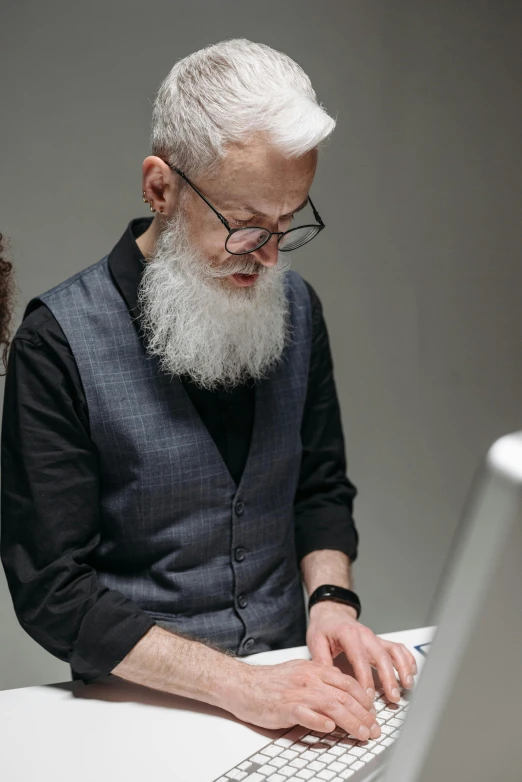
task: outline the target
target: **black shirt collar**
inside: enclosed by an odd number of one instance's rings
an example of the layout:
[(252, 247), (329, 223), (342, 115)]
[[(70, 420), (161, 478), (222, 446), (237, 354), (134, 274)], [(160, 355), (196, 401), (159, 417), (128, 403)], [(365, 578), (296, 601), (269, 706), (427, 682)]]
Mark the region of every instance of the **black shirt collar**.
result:
[(108, 266), (117, 286), (134, 318), (139, 315), (137, 296), (139, 284), (146, 261), (136, 241), (139, 236), (145, 232), (152, 222), (153, 217), (140, 217), (130, 221), (125, 231), (108, 256)]

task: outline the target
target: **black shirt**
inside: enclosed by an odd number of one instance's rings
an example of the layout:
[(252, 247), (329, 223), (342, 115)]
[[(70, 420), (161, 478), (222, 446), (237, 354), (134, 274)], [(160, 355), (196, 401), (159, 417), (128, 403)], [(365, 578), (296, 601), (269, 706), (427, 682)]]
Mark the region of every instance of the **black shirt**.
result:
[[(2, 427), (2, 522), (0, 552), (18, 621), (31, 637), (59, 659), (91, 671), (84, 681), (93, 681), (110, 673), (155, 622), (138, 605), (117, 591), (100, 585), (95, 571), (89, 564), (89, 556), (100, 541), (99, 476), (96, 448), (90, 437), (88, 407), (76, 363), (64, 333), (49, 309), (35, 298), (27, 306), (23, 321), (13, 339), (6, 378)], [(297, 559), (316, 549), (335, 549), (345, 552), (353, 562), (357, 555), (358, 534), (351, 514), (357, 490), (347, 477), (343, 436), (327, 331), (319, 298), (307, 282), (312, 304), (312, 346), (308, 385), (301, 430), (303, 450), (299, 481), (294, 503)], [(247, 459), (253, 422), (255, 384), (248, 382), (231, 390), (206, 391), (182, 376), (187, 392), (215, 442), (234, 480), (238, 483)], [(107, 259), (112, 277), (126, 303), (142, 340), (137, 291), (145, 261), (135, 239), (149, 227), (152, 218), (132, 220)]]

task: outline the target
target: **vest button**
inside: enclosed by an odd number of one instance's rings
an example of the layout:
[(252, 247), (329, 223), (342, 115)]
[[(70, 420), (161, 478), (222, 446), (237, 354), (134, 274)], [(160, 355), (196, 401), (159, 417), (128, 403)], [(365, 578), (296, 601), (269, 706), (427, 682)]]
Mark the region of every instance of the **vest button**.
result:
[(243, 609), (247, 607), (248, 605), (248, 600), (246, 596), (241, 594), (238, 598), (238, 603), (239, 607)]
[(245, 549), (242, 547), (237, 547), (235, 551), (235, 557), (236, 561), (241, 562), (245, 559)]
[(254, 646), (255, 642), (253, 638), (248, 638), (244, 643), (244, 649), (247, 651), (251, 650)]
[(241, 516), (243, 514), (244, 510), (244, 503), (240, 501), (238, 501), (235, 505), (235, 512), (237, 516)]

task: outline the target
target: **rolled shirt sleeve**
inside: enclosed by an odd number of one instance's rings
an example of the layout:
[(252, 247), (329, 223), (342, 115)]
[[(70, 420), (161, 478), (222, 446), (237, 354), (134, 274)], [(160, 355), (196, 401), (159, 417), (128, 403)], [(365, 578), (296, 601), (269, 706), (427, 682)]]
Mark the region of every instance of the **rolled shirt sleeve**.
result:
[(75, 363), (62, 330), (47, 309), (42, 305), (26, 318), (13, 339), (6, 378), (2, 422), (1, 467), (2, 482), (0, 555), (18, 622), (31, 637), (54, 656), (69, 664), (82, 680), (87, 683), (106, 676), (125, 656), (155, 622), (135, 603), (119, 592), (100, 585), (96, 572), (89, 564), (89, 557), (100, 541), (99, 474), (96, 449), (89, 435), (88, 415)]
[(303, 451), (299, 481), (294, 501), (296, 544), (298, 560), (312, 551), (320, 549), (335, 549), (346, 553), (352, 563), (357, 558), (359, 538), (353, 515), (353, 503), (358, 491), (346, 474), (347, 468), (344, 437), (334, 375), (334, 370), (327, 329), (320, 300), (312, 286), (307, 282), (312, 304), (312, 344), (308, 386), (301, 430)]

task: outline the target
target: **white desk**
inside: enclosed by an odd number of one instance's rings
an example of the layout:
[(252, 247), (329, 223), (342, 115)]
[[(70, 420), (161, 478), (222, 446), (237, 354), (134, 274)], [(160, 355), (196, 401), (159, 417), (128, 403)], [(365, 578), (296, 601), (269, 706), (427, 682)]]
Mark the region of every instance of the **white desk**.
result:
[[(88, 686), (78, 681), (0, 691), (0, 779), (4, 782), (136, 782), (210, 782), (229, 768), (284, 732), (268, 730), (241, 723), (226, 712), (210, 706), (129, 683), (113, 675)], [(413, 646), (432, 640), (435, 628), (429, 627), (402, 632), (382, 634), (382, 638), (402, 642), (415, 653), (420, 673), (425, 658), (414, 651)], [(270, 664), (292, 659), (310, 657), (306, 646), (249, 656), (248, 662)], [(340, 663), (341, 669), (348, 671), (345, 664)]]

